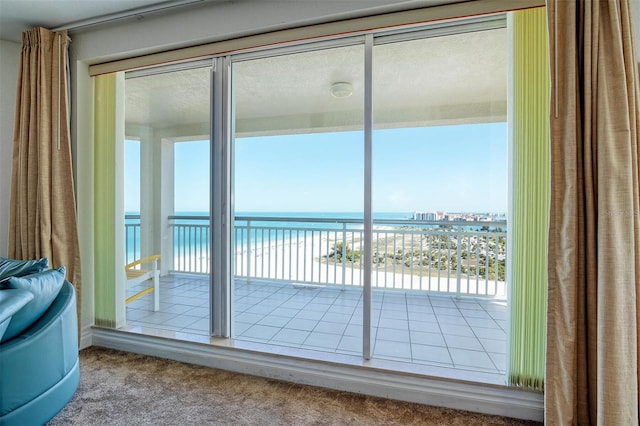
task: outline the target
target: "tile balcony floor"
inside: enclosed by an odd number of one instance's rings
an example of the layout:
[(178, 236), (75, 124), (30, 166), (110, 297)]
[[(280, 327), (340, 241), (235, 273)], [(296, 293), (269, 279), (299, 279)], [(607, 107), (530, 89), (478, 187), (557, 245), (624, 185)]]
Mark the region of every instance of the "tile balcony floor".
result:
[[(374, 290), (372, 320), (373, 358), (406, 363), (504, 375), (506, 364), (507, 305), (505, 301), (471, 298), (459, 298), (443, 295), (387, 290)], [(360, 355), (362, 347), (362, 294), (361, 290), (326, 287), (298, 287), (289, 283), (258, 281), (247, 282), (236, 278), (234, 292), (234, 318), (232, 332), (235, 340), (348, 355)], [(160, 289), (160, 311), (153, 313), (152, 294), (145, 295), (127, 305), (127, 330), (153, 329), (174, 332), (177, 339), (181, 335), (197, 335), (208, 336), (209, 322), (209, 303), (208, 276), (169, 275), (161, 278)]]

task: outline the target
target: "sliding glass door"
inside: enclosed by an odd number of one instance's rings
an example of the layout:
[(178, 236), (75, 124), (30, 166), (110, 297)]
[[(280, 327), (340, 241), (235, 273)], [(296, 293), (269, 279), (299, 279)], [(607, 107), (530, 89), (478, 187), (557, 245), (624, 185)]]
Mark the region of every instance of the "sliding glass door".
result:
[(392, 360), (497, 373), (505, 372), (506, 328), (502, 321), (506, 312), (505, 264), (506, 260), (507, 165), (507, 33), (503, 20), (465, 27), (463, 32), (455, 27), (409, 35), (401, 34), (377, 38), (373, 51), (373, 202), (374, 216), (372, 280), (377, 327), (373, 356)]
[(233, 153), (233, 260), (232, 336), (238, 340), (315, 350), (360, 355), (362, 351), (362, 291), (363, 145), (364, 47), (361, 43), (352, 46), (328, 47), (301, 53), (283, 51), (274, 56), (259, 58), (240, 58), (234, 63), (232, 71), (234, 112)]
[[(210, 96), (211, 67), (194, 64), (186, 69), (164, 68), (128, 73), (125, 82), (125, 164), (123, 193), (125, 208), (125, 237), (127, 272), (126, 318), (128, 326), (146, 327), (178, 332), (209, 335), (209, 280), (211, 252), (210, 243)], [(159, 287), (153, 288), (153, 279), (132, 285), (137, 277), (145, 271), (156, 269), (159, 276)]]
[[(259, 57), (242, 56), (232, 59), (233, 135), (232, 143), (233, 253), (232, 337), (243, 341), (383, 359), (392, 361), (503, 374), (505, 370), (506, 320), (507, 107), (507, 33), (504, 19), (494, 18), (458, 26), (448, 25), (423, 31), (370, 35), (351, 46), (329, 47), (320, 44), (308, 51), (279, 50)], [(372, 217), (372, 230), (367, 226), (367, 217)]]
[(506, 252), (506, 221), (508, 200), (507, 117), (508, 46), (505, 17), (484, 17), (461, 23), (444, 23), (417, 30), (398, 30), (230, 55), (190, 65), (128, 73), (126, 81), (126, 148), (124, 189), (127, 263), (158, 255), (161, 280), (158, 307), (152, 294), (137, 295), (138, 287), (130, 289), (127, 316), (128, 326), (151, 327), (188, 336), (229, 338), (259, 350), (372, 358), (393, 365), (471, 370), (503, 377), (506, 369), (507, 311)]

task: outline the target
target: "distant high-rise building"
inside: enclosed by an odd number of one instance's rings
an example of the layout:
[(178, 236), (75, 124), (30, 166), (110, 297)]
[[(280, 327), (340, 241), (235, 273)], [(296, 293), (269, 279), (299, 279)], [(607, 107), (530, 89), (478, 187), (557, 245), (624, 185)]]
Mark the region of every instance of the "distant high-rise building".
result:
[(437, 218), (437, 213), (431, 212), (423, 212), (415, 211), (413, 214), (413, 219), (416, 220), (427, 221), (431, 221), (440, 220), (438, 219)]

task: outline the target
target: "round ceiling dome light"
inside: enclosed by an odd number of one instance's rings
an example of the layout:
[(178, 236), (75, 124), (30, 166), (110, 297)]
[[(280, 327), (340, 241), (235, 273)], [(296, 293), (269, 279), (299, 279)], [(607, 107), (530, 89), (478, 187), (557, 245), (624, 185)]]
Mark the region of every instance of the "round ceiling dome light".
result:
[(353, 88), (351, 83), (347, 82), (334, 82), (330, 88), (330, 92), (333, 97), (339, 98), (343, 98), (351, 96), (353, 92)]

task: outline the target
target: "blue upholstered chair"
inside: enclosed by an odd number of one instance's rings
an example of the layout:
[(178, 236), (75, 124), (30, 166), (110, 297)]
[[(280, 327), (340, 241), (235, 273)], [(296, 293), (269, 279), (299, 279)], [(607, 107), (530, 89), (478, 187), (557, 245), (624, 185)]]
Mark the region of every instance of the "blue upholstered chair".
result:
[[(65, 280), (50, 306), (22, 331), (6, 340), (0, 342), (0, 425), (40, 425), (45, 423), (57, 414), (73, 396), (79, 384), (79, 366), (76, 297), (72, 284)], [(0, 338), (6, 337), (8, 323), (19, 316), (22, 310), (28, 309), (33, 297), (26, 289), (0, 289)]]

